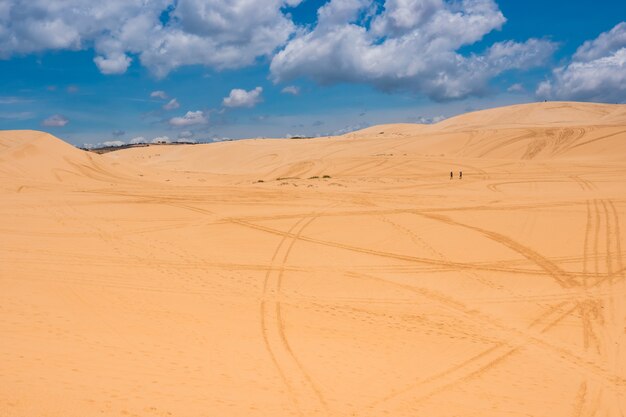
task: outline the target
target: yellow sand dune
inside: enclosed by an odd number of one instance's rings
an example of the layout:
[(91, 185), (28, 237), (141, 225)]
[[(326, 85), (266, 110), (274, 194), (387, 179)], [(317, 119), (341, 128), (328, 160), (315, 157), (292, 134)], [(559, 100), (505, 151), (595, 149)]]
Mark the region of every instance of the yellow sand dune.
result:
[(41, 132), (0, 132), (0, 412), (0, 416), (442, 416), (620, 416), (626, 408), (626, 268), (625, 248), (626, 106), (576, 103), (536, 103), (470, 113), (432, 125), (383, 125), (337, 137), (296, 140), (249, 140), (202, 145), (150, 146), (95, 156)]
[(134, 174), (132, 166), (124, 167), (119, 167), (119, 163), (111, 161), (93, 153), (83, 151), (49, 134), (43, 132), (23, 130), (24, 131), (0, 131), (0, 176), (11, 179), (3, 184), (7, 185), (21, 181), (31, 182), (76, 183), (93, 180), (105, 181), (118, 180), (122, 179), (125, 173), (132, 176)]
[[(188, 171), (246, 177), (252, 175), (264, 180), (286, 177), (306, 177), (319, 175), (366, 176), (409, 175), (423, 173), (423, 168), (416, 165), (389, 163), (386, 157), (452, 157), (453, 164), (462, 165), (460, 158), (531, 160), (586, 160), (623, 161), (626, 154), (626, 106), (620, 105), (557, 102), (519, 105), (461, 115), (433, 125), (396, 124), (375, 126), (339, 137), (299, 140), (268, 139), (218, 143), (213, 145), (137, 148), (114, 154), (117, 158), (139, 166), (152, 167), (180, 172)], [(520, 123), (512, 123), (518, 117)]]
[(438, 124), (438, 128), (446, 128), (491, 127), (504, 125), (505, 127), (516, 126), (535, 126), (548, 125), (548, 127), (565, 126), (606, 125), (617, 125), (624, 126), (626, 122), (626, 110), (624, 105), (615, 105), (595, 103), (563, 102), (547, 102), (541, 103), (522, 104), (468, 113), (446, 120)]

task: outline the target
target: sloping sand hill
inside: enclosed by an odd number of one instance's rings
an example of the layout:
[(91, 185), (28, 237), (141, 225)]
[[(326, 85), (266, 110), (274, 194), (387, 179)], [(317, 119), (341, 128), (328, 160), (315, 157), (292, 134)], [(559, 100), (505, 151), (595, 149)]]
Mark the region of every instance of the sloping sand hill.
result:
[(0, 132), (0, 335), (0, 416), (435, 416), (621, 416), (626, 408), (626, 239), (626, 106), (576, 103), (538, 103), (470, 113), (432, 125), (384, 125), (338, 137), (303, 140), (250, 140), (202, 145), (138, 147), (102, 155), (88, 154), (42, 132)]
[(5, 179), (3, 186), (8, 187), (15, 184), (30, 184), (34, 183), (64, 185), (98, 181), (122, 180), (125, 175), (135, 181), (136, 174), (131, 164), (122, 168), (119, 163), (103, 158), (96, 154), (82, 151), (51, 135), (43, 132), (23, 130), (25, 131), (0, 131), (0, 176)]

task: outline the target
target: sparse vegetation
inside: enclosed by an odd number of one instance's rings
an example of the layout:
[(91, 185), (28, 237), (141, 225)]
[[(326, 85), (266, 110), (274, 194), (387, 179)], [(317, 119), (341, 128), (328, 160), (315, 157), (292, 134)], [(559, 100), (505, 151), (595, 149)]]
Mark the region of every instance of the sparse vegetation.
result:
[(333, 178), (329, 175), (325, 175), (321, 178), (328, 179)]
[(309, 177), (309, 179), (317, 179), (320, 177), (318, 176), (313, 176)]

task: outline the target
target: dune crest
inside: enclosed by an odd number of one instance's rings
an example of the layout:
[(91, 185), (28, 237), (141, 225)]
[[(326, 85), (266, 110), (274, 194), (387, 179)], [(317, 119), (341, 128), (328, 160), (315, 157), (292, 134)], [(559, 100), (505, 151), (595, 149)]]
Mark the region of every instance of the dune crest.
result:
[(0, 175), (9, 178), (13, 181), (19, 180), (69, 184), (89, 183), (93, 181), (119, 181), (126, 177), (134, 177), (134, 170), (131, 164), (123, 167), (117, 162), (100, 156), (94, 153), (81, 150), (45, 132), (25, 130), (13, 131), (0, 131)]
[[(137, 166), (154, 167), (180, 172), (188, 170), (218, 175), (255, 175), (262, 180), (297, 176), (302, 177), (319, 175), (324, 173), (348, 176), (375, 175), (387, 176), (391, 169), (395, 169), (395, 175), (414, 175), (422, 172), (418, 167), (406, 165), (393, 167), (393, 162), (376, 163), (387, 155), (422, 157), (433, 157), (555, 161), (564, 160), (622, 161), (626, 152), (626, 105), (560, 103), (534, 103), (487, 110), (459, 116), (431, 125), (394, 124), (376, 126), (337, 137), (297, 140), (273, 139), (237, 141), (205, 145), (127, 149), (113, 154), (117, 159)], [(518, 116), (520, 123), (513, 122)]]
[(470, 127), (487, 126), (491, 127), (504, 125), (523, 126), (534, 126), (549, 125), (550, 127), (561, 126), (604, 125), (626, 125), (626, 105), (594, 103), (566, 102), (540, 102), (536, 103), (522, 104), (471, 112), (442, 121), (437, 126), (441, 128), (457, 128), (461, 129)]

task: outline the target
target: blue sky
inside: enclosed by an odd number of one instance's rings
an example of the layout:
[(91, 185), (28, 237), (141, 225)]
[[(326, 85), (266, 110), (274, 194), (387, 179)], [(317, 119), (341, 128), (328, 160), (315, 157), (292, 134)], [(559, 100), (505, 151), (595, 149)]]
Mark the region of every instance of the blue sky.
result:
[(334, 134), (374, 124), (397, 122), (430, 122), (470, 110), (544, 99), (617, 102), (626, 102), (626, 6), (623, 1), (454, 0), (230, 0), (112, 0), (96, 6), (90, 0), (68, 0), (61, 4), (39, 0), (4, 0), (0, 6), (0, 129), (42, 129), (77, 145), (161, 138), (209, 141), (231, 138)]

